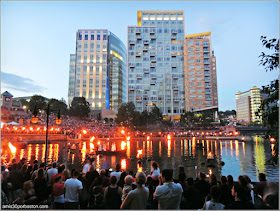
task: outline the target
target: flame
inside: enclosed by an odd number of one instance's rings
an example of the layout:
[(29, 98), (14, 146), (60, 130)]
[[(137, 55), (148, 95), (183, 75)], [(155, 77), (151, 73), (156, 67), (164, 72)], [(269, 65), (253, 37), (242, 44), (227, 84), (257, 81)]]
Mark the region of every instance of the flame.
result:
[(93, 135), (90, 140), (90, 142), (93, 142), (95, 138)]
[(131, 139), (129, 135), (127, 138), (127, 141), (131, 141), (129, 140)]
[(171, 135), (169, 133), (167, 136), (168, 141), (169, 140), (171, 139)]
[(126, 165), (127, 167), (126, 160), (127, 159), (121, 159), (121, 168), (122, 170), (126, 170)]
[(22, 126), (22, 130), (25, 130), (27, 128), (23, 127)]
[(15, 148), (11, 143), (10, 141), (9, 143), (9, 147), (13, 155), (14, 153), (15, 155), (17, 148), (16, 150), (16, 146)]
[(98, 141), (98, 145), (100, 145), (100, 141)]
[(210, 176), (212, 174), (212, 170), (210, 168), (209, 173)]
[(121, 133), (124, 134), (126, 132), (123, 130), (121, 130)]
[(87, 131), (86, 130), (82, 130), (83, 134), (87, 134)]
[(137, 164), (137, 172), (142, 172), (143, 170), (141, 165), (139, 164)]
[(41, 129), (38, 127), (37, 130), (38, 131)]
[(140, 158), (140, 155), (142, 155), (142, 148), (141, 150), (137, 150), (137, 156), (135, 157)]
[(275, 138), (270, 138), (271, 143), (272, 142), (275, 142), (276, 141)]
[(94, 144), (92, 143), (90, 143), (90, 150), (91, 152), (94, 151)]
[(121, 143), (121, 150), (125, 150), (126, 143), (123, 141)]
[(147, 136), (147, 140), (150, 140), (150, 136)]
[(168, 157), (172, 156), (171, 155), (171, 140), (168, 140)]
[(29, 131), (33, 131), (33, 127), (28, 128), (31, 130)]
[(116, 151), (116, 144), (114, 142), (111, 147), (111, 151)]

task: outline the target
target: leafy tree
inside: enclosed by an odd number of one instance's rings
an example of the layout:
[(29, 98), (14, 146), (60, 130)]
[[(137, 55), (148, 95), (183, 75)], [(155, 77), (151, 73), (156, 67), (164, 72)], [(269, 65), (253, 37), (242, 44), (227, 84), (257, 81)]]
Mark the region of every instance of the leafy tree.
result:
[(117, 116), (115, 120), (117, 124), (121, 123), (125, 126), (136, 126), (139, 122), (140, 117), (140, 113), (136, 111), (135, 105), (131, 102), (127, 103), (125, 103), (120, 106), (118, 110)]
[(37, 109), (42, 109), (46, 108), (46, 98), (42, 97), (44, 96), (37, 95), (33, 95), (30, 100), (29, 103), (29, 108), (31, 112), (33, 112), (35, 108), (36, 105), (37, 107)]
[(106, 117), (105, 116), (104, 120), (107, 124), (108, 122), (108, 118)]
[(146, 110), (145, 110), (141, 113), (140, 118), (139, 124), (143, 126), (146, 125), (146, 127), (149, 122), (150, 116), (149, 117), (149, 112)]
[(163, 121), (163, 117), (161, 111), (160, 113), (160, 109), (156, 106), (154, 106), (149, 115), (149, 122), (154, 124), (155, 123), (161, 123)]
[(50, 99), (49, 103), (50, 107), (50, 111), (51, 109), (52, 113), (57, 114), (57, 113), (60, 108), (61, 115), (63, 115), (67, 114), (67, 107), (66, 103), (65, 103), (62, 101), (60, 101), (56, 99), (52, 98), (53, 99)]
[(26, 109), (29, 110), (29, 102), (28, 101), (24, 99), (21, 99), (19, 100), (22, 105), (22, 106), (26, 106)]
[[(276, 79), (269, 84), (263, 87), (262, 91), (268, 95), (263, 101), (258, 113), (258, 114), (262, 113), (262, 117), (263, 123), (268, 129), (268, 134), (272, 136), (276, 139), (275, 148), (275, 153), (278, 158), (278, 154), (279, 148), (278, 150), (279, 140), (279, 104), (278, 106), (279, 98), (279, 81), (280, 80)], [(264, 66), (266, 71), (279, 70), (279, 39), (275, 39), (275, 38), (267, 40), (266, 36), (262, 36), (261, 39), (263, 46), (268, 49), (274, 51), (271, 53), (266, 55), (263, 51), (260, 56), (261, 60), (260, 61), (260, 65)]]
[(73, 116), (82, 117), (88, 117), (88, 116), (90, 112), (89, 104), (84, 97), (74, 97), (71, 103), (69, 111), (69, 115)]
[(198, 119), (197, 118), (194, 112), (187, 111), (187, 113), (186, 111), (183, 115), (182, 113), (180, 119), (180, 124), (183, 125), (193, 126), (195, 122), (197, 122)]

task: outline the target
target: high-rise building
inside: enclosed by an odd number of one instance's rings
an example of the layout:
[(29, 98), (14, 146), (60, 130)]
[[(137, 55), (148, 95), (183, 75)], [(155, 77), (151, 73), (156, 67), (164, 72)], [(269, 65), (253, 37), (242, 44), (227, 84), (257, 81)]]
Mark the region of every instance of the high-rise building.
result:
[(260, 90), (258, 87), (254, 87), (249, 90), (244, 92), (239, 92), (235, 95), (236, 97), (236, 102), (237, 122), (241, 123), (242, 124), (250, 124), (256, 122), (257, 122), (261, 123), (262, 121), (261, 116), (256, 115), (256, 113), (260, 107), (262, 99)]
[(216, 68), (216, 58), (212, 49), (210, 35), (211, 37), (211, 32), (187, 35), (184, 42), (184, 65), (185, 87), (185, 91), (186, 111), (193, 111), (197, 112), (202, 111), (213, 111), (217, 113), (218, 109), (218, 102)]
[(127, 59), (128, 69), (128, 102), (133, 102), (139, 112), (146, 110), (150, 111), (153, 105), (156, 105), (164, 115), (178, 117), (185, 112), (183, 62), (184, 25), (184, 11), (138, 11), (138, 26), (128, 26), (128, 55)]
[[(102, 29), (96, 29), (92, 30), (78, 30), (76, 38), (76, 54), (70, 56), (69, 92), (69, 101), (74, 97), (85, 97), (90, 104), (90, 108), (93, 110), (99, 110), (106, 109), (117, 110), (121, 103), (127, 101), (127, 80), (126, 47), (120, 39), (110, 31)], [(73, 72), (73, 66), (75, 66), (74, 73)]]
[(76, 58), (76, 54), (70, 54), (70, 58), (69, 71), (69, 78), (68, 95), (68, 104), (70, 105), (74, 97), (75, 83), (75, 66)]

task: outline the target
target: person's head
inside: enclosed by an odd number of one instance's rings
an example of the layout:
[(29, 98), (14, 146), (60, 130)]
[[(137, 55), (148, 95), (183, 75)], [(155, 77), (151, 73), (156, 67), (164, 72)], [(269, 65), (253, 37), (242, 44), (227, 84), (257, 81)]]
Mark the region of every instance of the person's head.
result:
[(169, 169), (164, 169), (161, 174), (162, 176), (163, 182), (170, 182), (172, 179), (173, 172)]
[(106, 170), (105, 169), (101, 169), (100, 174), (101, 176), (105, 176), (106, 174)]
[(229, 184), (233, 184), (234, 183), (233, 178), (233, 176), (232, 175), (228, 175), (227, 178), (227, 183)]
[(78, 178), (80, 174), (80, 172), (76, 170), (75, 170), (73, 174), (73, 178)]
[(188, 178), (187, 177), (187, 182), (188, 186), (193, 186), (194, 182), (192, 177)]
[(127, 175), (127, 173), (125, 171), (121, 173), (120, 178), (121, 181), (125, 181), (124, 180)]
[(136, 175), (136, 182), (138, 185), (142, 185), (146, 183), (146, 177), (145, 173), (141, 172), (138, 172)]
[(227, 178), (225, 176), (221, 176), (221, 184), (226, 184), (227, 182)]
[(247, 183), (251, 183), (251, 180), (249, 176), (247, 175), (243, 175), (243, 176), (247, 181)]
[(201, 172), (199, 172), (199, 179), (201, 180), (205, 180), (206, 176), (205, 173)]
[(111, 176), (110, 180), (111, 184), (111, 185), (115, 185), (117, 181), (117, 180), (116, 176)]
[(35, 165), (34, 163), (33, 170), (33, 171), (37, 170), (39, 167), (38, 163), (36, 163)]
[(72, 169), (71, 172), (71, 177), (73, 177), (73, 175), (76, 170), (77, 169)]
[(43, 178), (44, 176), (44, 172), (42, 168), (40, 168), (37, 172), (37, 178)]
[(246, 187), (248, 183), (246, 179), (245, 180), (245, 176), (244, 178), (241, 174), (238, 178), (238, 183), (243, 186)]
[(38, 164), (39, 163), (38, 160), (34, 160), (33, 163), (34, 164)]
[(55, 161), (52, 165), (52, 168), (56, 168), (57, 167), (57, 163)]
[(89, 165), (90, 164), (92, 163), (90, 158), (88, 157), (86, 161)]
[(102, 183), (103, 181), (101, 176), (98, 176), (97, 179), (97, 183), (96, 181), (97, 186), (102, 186)]
[(59, 166), (58, 168), (58, 172), (60, 175), (63, 171), (64, 170), (62, 166)]
[(44, 164), (46, 163), (41, 163), (39, 168), (40, 168), (44, 169), (46, 165)]
[(239, 184), (235, 184), (232, 189), (232, 196), (236, 197), (235, 198), (235, 200), (244, 201), (246, 201), (246, 194), (245, 196), (246, 190), (244, 186), (243, 188), (243, 186)]
[(66, 168), (65, 164), (62, 164), (61, 166), (63, 169), (64, 171)]
[(27, 170), (29, 173), (32, 172), (33, 168), (31, 165), (29, 166), (28, 166)]
[(131, 175), (127, 175), (124, 180), (126, 182), (124, 183), (131, 186), (133, 182), (133, 177)]
[(211, 174), (209, 178), (210, 183), (217, 183), (217, 178), (215, 174)]
[(157, 162), (153, 161), (152, 160), (151, 165), (155, 170), (158, 168), (158, 166)]
[(185, 173), (180, 173), (179, 176), (179, 182), (183, 182), (181, 183), (185, 182), (186, 178), (186, 177)]
[(27, 180), (29, 181), (24, 182), (23, 187), (23, 192), (27, 193), (28, 191), (34, 188), (34, 185), (32, 181), (31, 180)]
[(23, 171), (21, 172), (25, 172), (27, 170), (28, 166), (25, 164), (23, 165), (21, 170)]
[(260, 180), (258, 181), (266, 181), (266, 175), (263, 173), (259, 173), (258, 179)]
[(22, 163), (20, 161), (18, 164), (18, 170), (21, 170), (22, 168)]
[(129, 171), (129, 176), (130, 174), (133, 178), (134, 177), (134, 173), (131, 169), (131, 171)]
[(12, 170), (17, 170), (18, 168), (18, 164), (14, 163), (12, 166)]
[(61, 183), (62, 181), (62, 177), (61, 176), (57, 176), (55, 179), (55, 183)]
[(67, 168), (66, 171), (65, 169), (63, 173), (65, 177), (65, 179), (69, 179), (70, 177), (70, 172)]
[(212, 186), (210, 190), (210, 194), (213, 200), (218, 201), (219, 201), (220, 196), (221, 192), (219, 187), (215, 185), (213, 186)]
[(120, 164), (116, 164), (116, 167), (115, 168), (117, 172), (121, 170), (121, 165)]

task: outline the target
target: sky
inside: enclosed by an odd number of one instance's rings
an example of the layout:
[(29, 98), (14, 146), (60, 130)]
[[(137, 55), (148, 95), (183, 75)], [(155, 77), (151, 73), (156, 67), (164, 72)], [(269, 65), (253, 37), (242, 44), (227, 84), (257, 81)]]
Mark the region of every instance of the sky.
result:
[(37, 94), (50, 98), (64, 98), (67, 102), (68, 94), (69, 66), (70, 54), (75, 53), (76, 31), (80, 29), (107, 29), (117, 35), (127, 47), (127, 26), (137, 25), (137, 10), (185, 10), (185, 35), (190, 34), (211, 31), (212, 48), (216, 57), (218, 87), (219, 109), (222, 111), (236, 109), (235, 100), (235, 93), (246, 91), (255, 86), (260, 87), (279, 77), (279, 71), (266, 72), (263, 67), (259, 65), (259, 56), (264, 49), (260, 40), (261, 35), (270, 38), (279, 38), (279, 1), (273, 1), (141, 1), (105, 1), (101, 2), (97, 1), (41, 1), (30, 1), (26, 2), (20, 1), (1, 1), (1, 93), (7, 90), (15, 97), (29, 96)]

